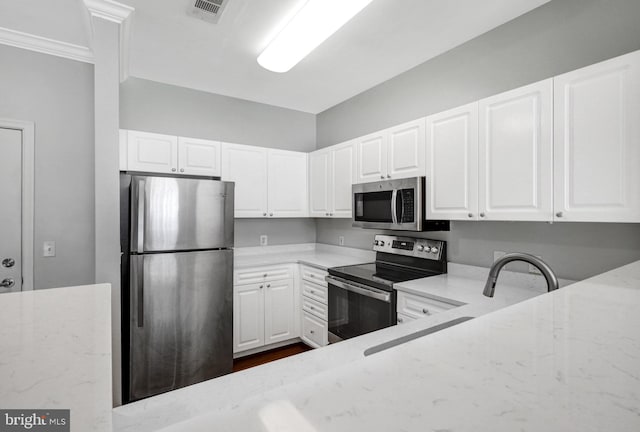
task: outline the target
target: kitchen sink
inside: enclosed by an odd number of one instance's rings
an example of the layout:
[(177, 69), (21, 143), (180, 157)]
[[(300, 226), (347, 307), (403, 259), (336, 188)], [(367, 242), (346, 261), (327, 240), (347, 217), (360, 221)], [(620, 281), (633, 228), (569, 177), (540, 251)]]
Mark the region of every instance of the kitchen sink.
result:
[(474, 317), (464, 316), (466, 317), (461, 317), (424, 329), (378, 345), (369, 348), (364, 351), (364, 355), (368, 356), (388, 349), (408, 342), (424, 336), (426, 336), (456, 325), (473, 319)]

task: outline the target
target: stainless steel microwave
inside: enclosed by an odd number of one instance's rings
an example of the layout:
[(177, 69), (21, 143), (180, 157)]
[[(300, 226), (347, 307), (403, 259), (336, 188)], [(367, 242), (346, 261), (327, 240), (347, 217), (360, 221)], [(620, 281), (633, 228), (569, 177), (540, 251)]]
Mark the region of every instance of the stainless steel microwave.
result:
[(408, 231), (449, 231), (449, 221), (436, 220), (432, 221), (425, 220), (425, 176), (393, 180), (387, 180), (376, 182), (352, 185), (353, 199), (353, 227)]

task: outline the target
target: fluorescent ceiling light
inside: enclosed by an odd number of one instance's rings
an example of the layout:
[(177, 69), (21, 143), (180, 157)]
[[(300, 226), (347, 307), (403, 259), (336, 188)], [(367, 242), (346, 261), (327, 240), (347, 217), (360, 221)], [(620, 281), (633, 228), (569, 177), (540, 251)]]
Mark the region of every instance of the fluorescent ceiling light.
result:
[(260, 65), (266, 69), (276, 72), (286, 72), (294, 66), (371, 2), (373, 0), (308, 0), (306, 4), (300, 9), (260, 55), (257, 60)]

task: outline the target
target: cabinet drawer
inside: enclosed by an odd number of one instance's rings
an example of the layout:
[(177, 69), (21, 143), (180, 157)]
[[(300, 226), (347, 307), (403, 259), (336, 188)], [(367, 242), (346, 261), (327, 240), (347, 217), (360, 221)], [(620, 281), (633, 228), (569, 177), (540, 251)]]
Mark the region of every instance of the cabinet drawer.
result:
[(302, 308), (304, 312), (307, 312), (320, 318), (323, 320), (327, 321), (328, 317), (327, 305), (318, 302), (310, 299), (306, 297), (303, 297), (302, 304)]
[(234, 284), (239, 285), (262, 282), (280, 280), (285, 279), (289, 279), (293, 277), (293, 272), (291, 266), (274, 266), (270, 267), (259, 267), (235, 271)]
[(445, 311), (458, 306), (458, 305), (447, 303), (432, 299), (403, 292), (398, 292), (397, 301), (397, 312), (400, 314), (410, 316), (416, 318), (432, 315), (439, 312)]
[(312, 267), (303, 265), (301, 269), (302, 279), (311, 282), (327, 287), (327, 283), (325, 279), (329, 272)]
[(401, 313), (397, 313), (397, 323), (398, 325), (403, 324), (416, 320), (417, 318), (407, 315)]
[(310, 346), (317, 348), (328, 345), (328, 331), (327, 322), (320, 319), (306, 312), (303, 312), (302, 325), (302, 332), (301, 339)]
[(324, 304), (327, 304), (328, 293), (328, 289), (326, 285), (320, 285), (303, 279), (302, 284), (302, 292), (303, 296)]

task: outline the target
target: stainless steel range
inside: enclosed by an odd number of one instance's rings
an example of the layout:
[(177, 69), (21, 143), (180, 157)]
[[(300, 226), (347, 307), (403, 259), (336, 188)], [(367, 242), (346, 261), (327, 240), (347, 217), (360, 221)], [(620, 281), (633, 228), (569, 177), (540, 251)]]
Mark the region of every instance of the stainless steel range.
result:
[(446, 241), (383, 235), (376, 235), (372, 249), (377, 252), (375, 262), (362, 264), (330, 268), (326, 279), (329, 285), (328, 308), (328, 318), (329, 342), (333, 343), (391, 326), (396, 324), (396, 293), (392, 286), (395, 283), (442, 274), (447, 272), (446, 249)]

